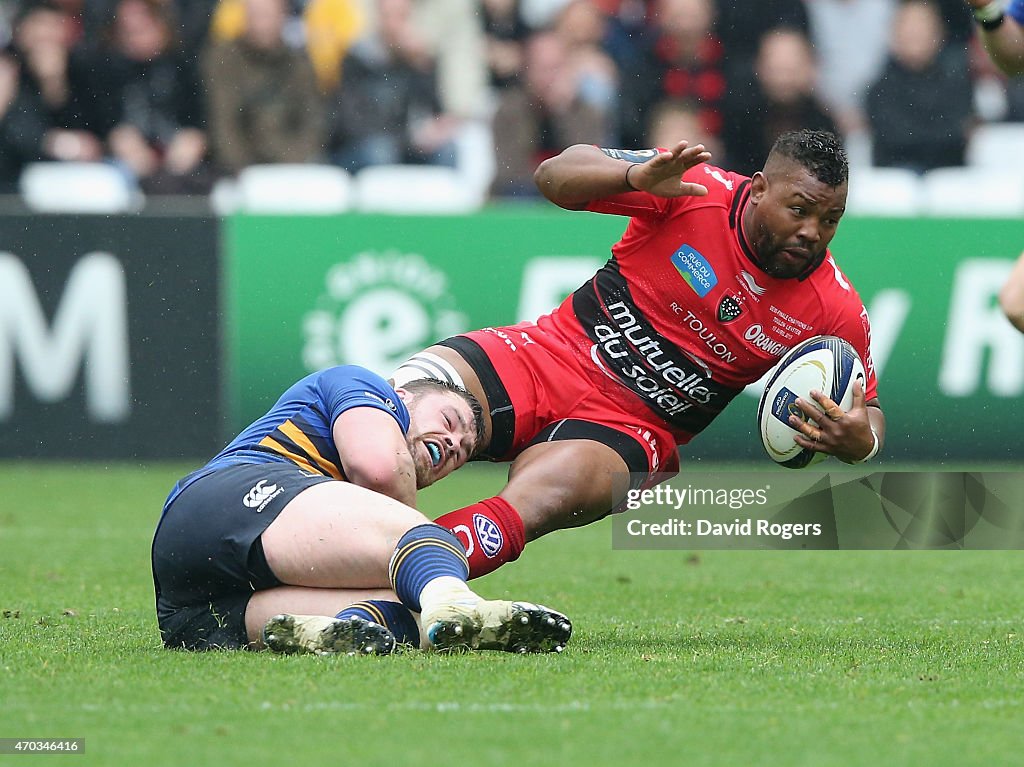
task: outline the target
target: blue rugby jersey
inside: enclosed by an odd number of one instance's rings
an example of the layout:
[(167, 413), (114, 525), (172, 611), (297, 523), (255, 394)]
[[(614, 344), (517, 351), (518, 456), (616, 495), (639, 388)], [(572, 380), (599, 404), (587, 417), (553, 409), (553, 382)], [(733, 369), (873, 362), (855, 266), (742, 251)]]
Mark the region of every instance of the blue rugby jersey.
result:
[(332, 435), (332, 424), (341, 413), (356, 407), (372, 407), (391, 414), (404, 434), (408, 432), (410, 421), (409, 412), (393, 388), (380, 376), (362, 367), (349, 365), (330, 368), (307, 376), (289, 388), (268, 412), (245, 429), (204, 467), (188, 475), (177, 483), (165, 503), (165, 508), (191, 483), (212, 472), (230, 465), (293, 462), (305, 471), (342, 480), (346, 479)]
[(1011, 0), (1007, 9), (1006, 13), (1011, 16), (1014, 20), (1023, 25), (1024, 25), (1024, 0)]

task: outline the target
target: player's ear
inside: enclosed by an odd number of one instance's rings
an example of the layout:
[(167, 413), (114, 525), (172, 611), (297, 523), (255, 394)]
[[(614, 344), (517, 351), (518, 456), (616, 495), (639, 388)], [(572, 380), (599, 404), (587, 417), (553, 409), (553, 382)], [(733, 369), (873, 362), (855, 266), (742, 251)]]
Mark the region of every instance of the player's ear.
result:
[(412, 400), (414, 395), (406, 389), (402, 387), (396, 387), (395, 391), (404, 404), (408, 405)]
[(761, 171), (756, 171), (751, 179), (750, 190), (750, 200), (755, 204), (759, 203), (767, 192), (768, 188), (768, 180), (765, 174)]

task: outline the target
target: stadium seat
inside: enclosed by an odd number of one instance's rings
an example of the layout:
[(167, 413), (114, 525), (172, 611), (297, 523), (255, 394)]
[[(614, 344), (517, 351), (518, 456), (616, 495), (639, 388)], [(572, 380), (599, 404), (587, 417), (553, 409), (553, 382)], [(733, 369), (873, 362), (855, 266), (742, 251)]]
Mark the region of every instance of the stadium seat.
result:
[(465, 182), (486, 196), (495, 176), (497, 168), (493, 134), (489, 123), (482, 121), (468, 121), (460, 127), (455, 139), (456, 151), (456, 170)]
[(240, 193), (238, 187), (238, 183), (236, 179), (228, 177), (219, 179), (214, 184), (209, 195), (209, 202), (212, 210), (218, 215), (229, 215), (238, 211), (241, 207)]
[(979, 126), (972, 134), (967, 147), (966, 159), (968, 166), (1006, 170), (1013, 169), (1024, 173), (1024, 123), (992, 123)]
[(53, 213), (85, 213), (108, 214), (137, 211), (142, 207), (144, 197), (123, 172), (112, 165), (104, 163), (52, 162), (41, 162), (27, 165), (19, 179), (19, 188), (25, 204), (34, 211)]
[(930, 170), (922, 176), (924, 214), (932, 216), (963, 217), (1012, 217), (1024, 215), (1024, 176), (1021, 172), (972, 167), (952, 167)]
[(225, 199), (217, 201), (222, 205), (235, 204), (238, 210), (250, 213), (271, 214), (316, 214), (327, 215), (343, 212), (351, 208), (353, 200), (352, 177), (347, 171), (332, 165), (304, 164), (251, 165), (239, 173), (232, 200), (225, 192)]
[(858, 171), (863, 168), (872, 168), (873, 138), (869, 131), (862, 130), (849, 132), (844, 138), (844, 147), (846, 151), (851, 172)]
[(484, 190), (469, 182), (455, 170), (447, 167), (420, 165), (381, 165), (364, 168), (356, 176), (356, 204), (361, 211), (372, 212), (427, 214), (449, 214), (470, 212), (481, 208), (485, 198)]
[(847, 213), (855, 215), (884, 216), (912, 216), (920, 213), (921, 203), (921, 184), (919, 176), (910, 170), (899, 168), (871, 167), (859, 167), (851, 169), (847, 205)]

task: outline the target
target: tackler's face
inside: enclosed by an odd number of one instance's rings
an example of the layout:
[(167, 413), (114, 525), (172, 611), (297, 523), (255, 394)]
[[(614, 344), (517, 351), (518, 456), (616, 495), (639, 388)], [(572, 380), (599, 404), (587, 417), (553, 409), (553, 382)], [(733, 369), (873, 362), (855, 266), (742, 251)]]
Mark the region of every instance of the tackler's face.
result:
[(417, 394), (409, 399), (403, 398), (410, 412), (410, 427), (406, 437), (416, 468), (417, 486), (421, 489), (441, 479), (467, 462), (472, 455), (478, 440), (473, 412), (464, 398), (455, 392), (440, 391)]
[(774, 163), (752, 178), (750, 203), (754, 206), (750, 230), (745, 233), (759, 262), (766, 273), (782, 279), (799, 277), (812, 264), (820, 261), (834, 236), (846, 206), (847, 183), (832, 187), (821, 181), (797, 162), (787, 160)]

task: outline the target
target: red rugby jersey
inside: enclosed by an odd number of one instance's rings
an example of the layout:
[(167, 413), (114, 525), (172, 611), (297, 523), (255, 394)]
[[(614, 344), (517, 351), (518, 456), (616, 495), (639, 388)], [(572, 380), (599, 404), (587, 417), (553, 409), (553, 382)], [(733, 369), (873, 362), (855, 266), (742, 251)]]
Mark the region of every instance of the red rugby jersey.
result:
[(749, 178), (704, 164), (689, 170), (683, 179), (705, 185), (710, 193), (704, 197), (663, 198), (644, 192), (633, 192), (591, 202), (587, 210), (631, 216), (625, 235), (612, 249), (612, 258), (595, 276), (537, 324), (545, 331), (563, 337), (586, 372), (598, 384), (613, 379), (625, 388), (601, 386), (614, 399), (635, 404), (637, 397), (684, 439), (704, 429), (744, 386), (759, 379), (788, 350), (811, 336), (827, 334), (846, 338), (858, 351), (867, 371), (866, 398), (875, 398), (878, 386), (870, 353), (870, 325), (862, 300), (830, 255), (801, 278), (778, 279), (761, 271), (741, 230), (742, 213), (749, 200)]

